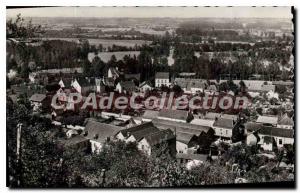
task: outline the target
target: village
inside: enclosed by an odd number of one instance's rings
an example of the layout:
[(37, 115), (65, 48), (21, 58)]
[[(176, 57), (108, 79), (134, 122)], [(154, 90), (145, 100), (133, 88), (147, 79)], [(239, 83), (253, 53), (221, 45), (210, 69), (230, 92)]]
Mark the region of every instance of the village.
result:
[[(217, 148), (220, 142), (230, 146), (242, 143), (252, 146), (258, 146), (260, 154), (271, 159), (275, 157), (274, 148), (283, 148), (294, 145), (294, 123), (288, 112), (274, 115), (270, 110), (274, 108), (278, 109), (283, 108), (287, 110), (292, 109), (292, 82), (248, 80), (243, 81), (245, 86), (244, 90), (252, 97), (252, 103), (247, 107), (249, 112), (242, 111), (231, 113), (217, 112), (213, 109), (209, 110), (185, 110), (161, 109), (157, 107), (153, 110), (142, 108), (138, 111), (127, 109), (117, 112), (112, 109), (83, 113), (69, 111), (65, 108), (61, 109), (56, 109), (51, 106), (51, 97), (57, 93), (63, 93), (67, 96), (74, 91), (86, 95), (90, 92), (96, 92), (99, 97), (108, 95), (111, 90), (119, 94), (131, 94), (138, 93), (142, 96), (153, 93), (159, 96), (163, 89), (171, 89), (179, 86), (182, 95), (212, 95), (224, 92), (219, 90), (220, 84), (229, 80), (207, 80), (192, 78), (195, 73), (181, 73), (185, 78), (170, 78), (169, 72), (156, 72), (155, 82), (139, 82), (140, 74), (123, 74), (116, 68), (110, 67), (106, 76), (101, 78), (82, 77), (78, 71), (74, 73), (68, 69), (64, 72), (41, 72), (31, 73), (28, 78), (31, 82), (12, 86), (7, 95), (15, 102), (23, 91), (27, 93), (34, 112), (51, 119), (54, 128), (62, 128), (66, 136), (59, 140), (67, 147), (72, 146), (93, 153), (100, 152), (106, 141), (120, 140), (126, 142), (136, 142), (138, 148), (150, 157), (152, 149), (166, 143), (170, 151), (180, 163), (197, 165), (210, 159), (218, 159), (222, 152)], [(289, 98), (279, 100), (276, 86), (284, 86), (290, 94)], [(281, 162), (279, 166), (292, 171), (295, 166)], [(64, 104), (68, 100), (66, 96), (57, 99), (60, 104)], [(241, 89), (241, 80), (233, 80), (234, 84)], [(56, 79), (51, 81), (51, 85), (43, 86), (51, 78)], [(231, 89), (227, 91), (227, 95), (236, 95)], [(270, 97), (277, 99), (274, 103), (269, 102)], [(143, 106), (143, 98), (140, 98), (140, 105)], [(255, 113), (257, 109), (261, 109), (261, 113)], [(120, 80), (117, 84), (115, 80)]]
[(19, 13), (14, 19), (7, 19), (6, 51), (7, 55), (6, 87), (9, 178), (13, 187), (165, 187), (224, 184), (241, 184), (265, 182), (293, 182), (295, 178), (295, 110), (294, 57), (292, 53), (294, 42), (291, 21), (287, 19), (241, 18), (162, 18), (158, 21), (154, 18), (50, 18), (46, 19), (37, 17), (25, 24), (22, 17)]

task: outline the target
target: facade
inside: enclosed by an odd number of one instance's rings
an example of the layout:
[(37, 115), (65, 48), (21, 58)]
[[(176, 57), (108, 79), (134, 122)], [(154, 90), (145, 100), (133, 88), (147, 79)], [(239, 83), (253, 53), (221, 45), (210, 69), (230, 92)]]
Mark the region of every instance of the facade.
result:
[(33, 106), (33, 111), (37, 111), (41, 110), (42, 107), (46, 105), (46, 95), (44, 94), (35, 94), (31, 96), (29, 100), (30, 101), (32, 106)]
[(137, 146), (139, 150), (143, 151), (146, 155), (150, 156), (154, 151), (162, 145), (166, 145), (171, 155), (175, 155), (176, 153), (176, 140), (174, 135), (172, 131), (168, 130), (161, 130), (163, 131), (154, 132), (142, 138), (138, 141), (138, 146)]
[(115, 90), (120, 93), (131, 93), (135, 91), (136, 89), (136, 87), (133, 81), (126, 81), (122, 82), (119, 82), (117, 85)]
[(89, 139), (91, 146), (91, 151), (94, 153), (99, 153), (102, 149), (105, 142), (109, 142), (110, 140), (114, 140), (115, 136), (120, 130), (124, 129), (125, 128), (109, 124), (101, 123), (97, 121), (90, 119), (89, 119), (85, 127), (83, 136), (84, 135), (87, 139)]
[(140, 92), (141, 91), (142, 92), (151, 91), (153, 88), (150, 82), (146, 81), (145, 81), (143, 82), (139, 85)]
[(170, 85), (169, 72), (157, 72), (155, 75), (155, 87), (157, 88), (163, 86), (163, 85), (169, 87)]

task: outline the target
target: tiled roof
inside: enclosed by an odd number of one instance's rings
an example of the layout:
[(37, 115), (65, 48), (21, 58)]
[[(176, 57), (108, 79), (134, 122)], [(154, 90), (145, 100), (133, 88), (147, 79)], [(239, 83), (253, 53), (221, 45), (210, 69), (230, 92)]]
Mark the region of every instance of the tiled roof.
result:
[(212, 127), (212, 126), (214, 122), (214, 120), (208, 119), (201, 119), (195, 118), (189, 123), (196, 125), (211, 127)]
[(88, 132), (87, 133), (86, 139), (87, 137), (88, 139), (100, 142), (104, 142), (109, 137), (115, 136), (120, 130), (124, 129), (124, 127), (121, 127), (113, 125), (97, 122), (97, 121), (89, 119), (85, 127), (85, 128), (84, 132)]
[(221, 118), (216, 118), (218, 119), (214, 122), (213, 126), (220, 127), (228, 129), (233, 129), (235, 125), (234, 121), (231, 119), (224, 118), (220, 117)]
[(160, 130), (154, 126), (153, 123), (149, 122), (148, 123), (144, 123), (127, 129), (124, 129), (120, 131), (123, 135), (123, 136), (132, 135), (134, 136), (136, 140), (138, 140), (145, 136), (149, 135), (154, 132), (158, 132)]
[(148, 86), (152, 87), (152, 85), (149, 81), (146, 81), (142, 82), (139, 86), (139, 87), (143, 87), (145, 85), (150, 85)]
[(292, 138), (294, 137), (294, 130), (292, 129), (286, 129), (269, 126), (264, 126), (266, 125), (251, 122), (246, 124), (245, 125), (245, 130), (246, 128), (248, 132), (251, 132), (258, 131), (259, 134), (263, 135), (279, 137)]
[(155, 78), (158, 79), (169, 79), (169, 72), (158, 72), (155, 74)]
[(35, 94), (31, 96), (29, 100), (35, 102), (42, 102), (45, 98), (46, 100), (46, 95), (44, 94)]
[(135, 79), (139, 81), (140, 81), (140, 73), (136, 73), (138, 74), (125, 74), (125, 79), (127, 80), (131, 79)]
[(278, 125), (289, 125), (293, 126), (294, 125), (294, 121), (286, 114), (284, 114), (280, 119), (278, 122)]
[(123, 89), (128, 90), (134, 90), (136, 87), (134, 83), (135, 82), (129, 81), (123, 81), (125, 82), (120, 82), (121, 87), (123, 87)]
[(163, 130), (161, 131), (160, 131), (152, 133), (151, 134), (144, 137), (151, 147), (152, 146), (153, 146), (161, 143), (165, 141), (167, 141), (173, 138), (175, 138), (175, 136), (174, 136), (172, 131), (170, 130)]
[(207, 132), (212, 128), (188, 123), (176, 122), (167, 120), (159, 119), (153, 119), (152, 121), (154, 125), (160, 129), (170, 129), (177, 132), (181, 132), (190, 133), (198, 136), (199, 135), (203, 132)]
[(260, 116), (258, 117), (256, 122), (261, 123), (273, 124), (277, 124), (278, 120), (278, 117), (272, 116)]
[(185, 144), (188, 144), (194, 136), (197, 136), (194, 134), (182, 132), (176, 132), (176, 141), (179, 141)]
[(188, 117), (188, 111), (182, 110), (174, 110), (166, 109), (162, 109), (159, 113), (159, 115), (157, 116), (161, 117), (180, 120), (186, 121)]

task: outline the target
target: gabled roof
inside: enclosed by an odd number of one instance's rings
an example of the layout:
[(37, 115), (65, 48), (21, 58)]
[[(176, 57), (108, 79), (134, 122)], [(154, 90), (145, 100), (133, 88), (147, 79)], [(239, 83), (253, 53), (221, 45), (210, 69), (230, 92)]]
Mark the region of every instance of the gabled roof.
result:
[(258, 117), (256, 122), (260, 123), (273, 124), (273, 125), (277, 124), (278, 120), (278, 117), (272, 116), (260, 116)]
[(157, 132), (151, 133), (151, 134), (144, 137), (139, 140), (140, 142), (143, 139), (145, 139), (151, 147), (152, 146), (153, 146), (169, 140), (173, 138), (175, 138), (175, 136), (174, 136), (172, 131), (170, 130), (162, 130)]
[(130, 128), (124, 129), (119, 132), (121, 132), (123, 136), (131, 135), (135, 136), (134, 137), (137, 141), (141, 139), (141, 138), (146, 136), (149, 135), (154, 132), (158, 132), (160, 130), (154, 126), (153, 123), (149, 122), (148, 123), (144, 123)]
[(145, 81), (143, 82), (138, 86), (140, 87), (144, 87), (142, 86), (149, 85), (151, 88), (152, 86), (152, 85), (149, 81)]
[(183, 132), (176, 132), (176, 141), (179, 141), (185, 144), (188, 144), (191, 140), (192, 138), (196, 136), (195, 134)]
[(207, 127), (198, 125), (190, 124), (191, 123), (176, 122), (168, 120), (158, 119), (153, 119), (152, 121), (154, 125), (160, 129), (170, 129), (177, 132), (183, 132), (193, 134), (198, 136), (199, 135), (203, 132), (207, 133), (210, 130), (212, 130), (211, 127)]
[(111, 72), (113, 76), (119, 76), (120, 74), (120, 72), (114, 67), (110, 67), (109, 69)]
[(289, 125), (293, 126), (294, 125), (294, 121), (286, 114), (284, 114), (280, 119), (278, 122), (278, 125)]
[(262, 124), (254, 122), (247, 122), (245, 125), (245, 130), (246, 128), (247, 132), (254, 132), (258, 130), (262, 127)]
[(183, 110), (174, 110), (166, 109), (162, 109), (159, 113), (158, 117), (162, 117), (167, 118), (181, 120), (186, 121), (188, 117), (188, 113), (190, 112)]
[(195, 118), (189, 123), (196, 125), (211, 127), (212, 127), (212, 126), (214, 122), (214, 120), (208, 119), (201, 119)]
[(101, 142), (105, 142), (108, 137), (111, 137), (116, 135), (120, 130), (124, 129), (124, 127), (121, 127), (113, 125), (102, 123), (99, 122), (94, 120), (89, 119), (86, 124), (84, 132), (88, 132), (87, 133), (86, 139), (87, 138), (94, 141)]
[(140, 81), (140, 73), (136, 73), (138, 74), (126, 74), (124, 75), (126, 80), (136, 79), (136, 80)]
[(263, 135), (279, 137), (292, 138), (294, 137), (294, 130), (290, 129), (286, 129), (269, 126), (264, 126), (266, 125), (251, 122), (246, 124), (245, 125), (245, 129), (250, 132), (255, 132), (256, 130), (259, 134)]
[(148, 119), (152, 119), (157, 118), (157, 117), (159, 113), (159, 111), (149, 110), (145, 110), (144, 115), (143, 113), (142, 117)]
[(77, 80), (77, 81), (81, 87), (91, 86), (95, 84), (95, 80), (92, 78), (77, 78), (73, 81)]
[(129, 81), (123, 81), (125, 82), (120, 82), (121, 87), (125, 90), (134, 90), (136, 87), (134, 83), (135, 82)]
[(155, 79), (169, 79), (169, 72), (157, 72), (155, 75)]
[(59, 81), (62, 81), (64, 85), (65, 88), (67, 88), (71, 87), (72, 81), (73, 83), (73, 78), (63, 78)]
[(63, 144), (66, 146), (72, 146), (77, 144), (80, 143), (90, 140), (86, 138), (81, 135), (75, 135), (77, 136), (72, 137), (69, 139), (65, 140)]
[(31, 96), (29, 100), (35, 102), (41, 102), (46, 99), (46, 95), (44, 94), (35, 94)]
[(290, 129), (285, 129), (274, 127), (263, 126), (258, 132), (259, 132), (259, 134), (272, 136), (281, 137), (290, 138), (294, 138), (294, 130)]
[(235, 124), (234, 120), (220, 117), (221, 118), (217, 118), (214, 123), (213, 126), (220, 127), (228, 129), (233, 129), (236, 123)]

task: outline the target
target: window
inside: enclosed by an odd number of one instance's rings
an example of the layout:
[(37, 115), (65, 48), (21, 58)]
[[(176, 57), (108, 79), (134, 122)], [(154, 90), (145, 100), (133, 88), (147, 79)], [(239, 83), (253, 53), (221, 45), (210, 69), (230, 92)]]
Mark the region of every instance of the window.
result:
[(228, 130), (225, 130), (226, 135), (228, 135)]
[(282, 145), (282, 139), (279, 139), (279, 144)]
[(142, 149), (144, 150), (144, 145), (142, 145)]

